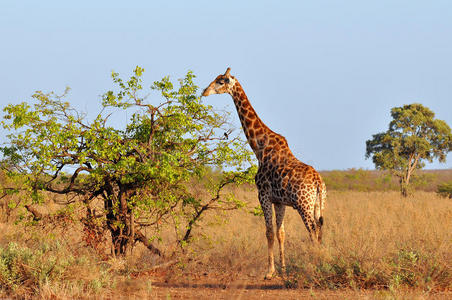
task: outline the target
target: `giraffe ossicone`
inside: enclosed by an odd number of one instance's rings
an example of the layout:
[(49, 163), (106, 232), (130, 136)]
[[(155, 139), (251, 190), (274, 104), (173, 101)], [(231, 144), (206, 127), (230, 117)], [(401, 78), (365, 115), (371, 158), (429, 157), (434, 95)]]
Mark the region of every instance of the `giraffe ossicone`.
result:
[(290, 206), (298, 211), (308, 231), (311, 240), (320, 243), (322, 239), (323, 211), (325, 207), (326, 193), (326, 187), (320, 175), (314, 168), (299, 161), (292, 153), (285, 138), (269, 129), (259, 117), (251, 105), (241, 85), (230, 73), (229, 67), (224, 74), (217, 76), (203, 92), (202, 96), (227, 93), (232, 96), (237, 111), (246, 137), (258, 160), (259, 165), (255, 180), (258, 191), (259, 201), (264, 214), (268, 247), (268, 271), (265, 278), (271, 278), (275, 272), (273, 248), (274, 241), (273, 216), (273, 205), (275, 210), (276, 220), (276, 234), (279, 244), (281, 267), (285, 270), (284, 249), (284, 242), (285, 234), (283, 221), (286, 206)]

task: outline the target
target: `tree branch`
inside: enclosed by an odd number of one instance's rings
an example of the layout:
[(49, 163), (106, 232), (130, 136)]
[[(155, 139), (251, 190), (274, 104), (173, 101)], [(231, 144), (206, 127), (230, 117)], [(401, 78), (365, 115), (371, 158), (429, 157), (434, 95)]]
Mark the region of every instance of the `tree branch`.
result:
[(66, 194), (70, 192), (82, 193), (85, 192), (81, 189), (72, 189), (73, 186), (78, 175), (81, 171), (90, 171), (90, 169), (81, 166), (75, 170), (71, 178), (69, 185), (65, 188), (61, 190), (56, 189), (52, 187), (51, 188), (50, 182), (45, 185), (44, 189), (51, 192), (59, 194)]
[(144, 234), (140, 231), (136, 231), (138, 232), (135, 232), (135, 240), (138, 241), (142, 242), (151, 252), (161, 257), (164, 257), (163, 253), (157, 248), (151, 244)]

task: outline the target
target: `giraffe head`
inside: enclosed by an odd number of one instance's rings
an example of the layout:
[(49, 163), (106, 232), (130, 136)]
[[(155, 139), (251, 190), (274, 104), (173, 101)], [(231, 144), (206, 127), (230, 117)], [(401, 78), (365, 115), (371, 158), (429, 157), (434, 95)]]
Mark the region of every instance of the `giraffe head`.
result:
[(208, 96), (214, 94), (220, 94), (227, 93), (232, 94), (232, 89), (235, 83), (235, 79), (234, 77), (230, 75), (230, 68), (228, 68), (225, 73), (225, 74), (218, 75), (215, 80), (212, 81), (207, 88), (203, 90), (202, 96)]

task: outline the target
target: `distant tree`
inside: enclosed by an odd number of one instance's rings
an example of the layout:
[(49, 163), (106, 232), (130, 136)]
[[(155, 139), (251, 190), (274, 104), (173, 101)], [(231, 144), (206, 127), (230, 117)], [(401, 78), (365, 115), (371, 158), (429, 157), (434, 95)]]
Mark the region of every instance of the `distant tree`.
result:
[[(103, 94), (100, 112), (91, 120), (64, 101), (66, 93), (62, 96), (38, 91), (31, 97), (37, 102), (33, 106), (27, 103), (5, 106), (3, 127), (11, 132), (8, 136), (8, 145), (2, 148), (3, 156), (2, 166), (9, 178), (17, 179), (16, 191), (26, 191), (29, 196), (20, 204), (37, 218), (29, 204), (45, 201), (42, 191), (69, 196), (66, 205), (81, 203), (86, 215), (81, 219), (88, 241), (94, 244), (105, 240), (104, 234), (109, 232), (115, 255), (124, 255), (135, 242), (141, 242), (155, 253), (162, 254), (153, 242), (164, 239), (161, 230), (162, 224), (172, 224), (178, 233), (179, 245), (188, 242), (193, 228), (208, 209), (235, 209), (244, 204), (234, 198), (220, 193), (227, 184), (253, 181), (252, 155), (238, 134), (233, 134), (227, 113), (216, 112), (212, 107), (202, 103), (196, 93), (198, 88), (193, 81), (195, 76), (189, 71), (181, 81), (179, 88), (175, 90), (168, 77), (154, 83), (150, 89), (158, 94), (152, 98), (143, 95), (142, 80), (143, 68), (137, 67), (129, 80), (123, 81), (116, 72), (111, 75), (117, 90)], [(201, 182), (200, 178), (212, 197), (204, 198), (191, 189), (191, 182)], [(216, 179), (203, 178), (212, 168), (229, 170), (219, 173)], [(119, 113), (123, 121), (127, 111), (130, 118), (126, 125), (111, 118)], [(12, 187), (4, 187), (4, 191), (11, 193)], [(152, 235), (145, 237), (144, 228)]]
[(407, 196), (409, 192), (409, 186), (410, 180), (416, 169), (420, 169), (425, 166), (425, 161), (432, 162), (435, 158), (444, 163), (448, 152), (452, 151), (452, 136), (450, 127), (443, 120), (434, 119), (435, 115), (429, 108), (417, 103), (391, 109), (392, 120), (389, 125), (389, 129), (385, 132), (375, 134), (371, 140), (366, 141), (366, 158), (371, 157), (377, 169), (386, 170), (390, 171), (399, 178), (401, 192), (403, 196)]

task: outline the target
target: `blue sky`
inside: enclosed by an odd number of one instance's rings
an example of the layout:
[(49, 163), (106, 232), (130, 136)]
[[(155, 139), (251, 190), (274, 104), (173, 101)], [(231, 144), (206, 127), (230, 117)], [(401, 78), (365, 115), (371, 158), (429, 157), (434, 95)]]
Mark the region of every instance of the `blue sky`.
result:
[[(365, 160), (365, 141), (374, 134), (388, 129), (391, 107), (417, 102), (432, 109), (438, 117), (452, 126), (452, 1), (197, 1), (4, 1), (0, 5), (0, 106), (29, 100), (35, 90), (62, 92), (69, 85), (72, 90), (68, 99), (76, 106), (89, 112), (97, 109), (101, 94), (113, 87), (109, 76), (113, 69), (126, 78), (137, 65), (145, 68), (145, 84), (149, 84), (169, 74), (174, 81), (191, 69), (197, 76), (197, 84), (202, 88), (230, 65), (232, 74), (240, 81), (257, 112), (269, 127), (286, 137), (294, 154), (303, 161), (321, 170), (356, 168), (373, 168), (372, 160)], [(204, 98), (218, 107), (234, 110), (231, 98), (225, 94)], [(446, 164), (433, 163), (427, 168), (452, 168), (452, 154)], [(234, 122), (239, 129), (238, 117), (233, 113)], [(0, 130), (0, 140), (4, 141), (4, 132)]]

